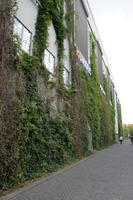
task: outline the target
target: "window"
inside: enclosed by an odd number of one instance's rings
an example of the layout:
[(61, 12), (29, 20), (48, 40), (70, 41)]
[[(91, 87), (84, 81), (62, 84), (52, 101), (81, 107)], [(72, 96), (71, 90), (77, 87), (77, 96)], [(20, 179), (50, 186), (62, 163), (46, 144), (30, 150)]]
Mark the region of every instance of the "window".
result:
[(46, 49), (44, 53), (44, 64), (45, 64), (47, 69), (53, 74), (54, 74), (55, 62), (55, 57)]
[(64, 84), (67, 88), (70, 84), (70, 73), (65, 67), (63, 71)]
[(64, 51), (63, 66), (64, 64), (63, 71), (63, 77), (64, 85), (67, 89), (70, 85), (70, 78), (71, 72), (70, 74), (71, 70), (71, 66), (70, 68), (71, 64), (70, 59), (70, 50), (68, 37), (66, 37), (64, 41)]
[(24, 26), (15, 16), (14, 23), (14, 34), (18, 36), (20, 40), (21, 44), (22, 50), (28, 53), (30, 53), (31, 39), (31, 35), (32, 35), (30, 31), (26, 28)]

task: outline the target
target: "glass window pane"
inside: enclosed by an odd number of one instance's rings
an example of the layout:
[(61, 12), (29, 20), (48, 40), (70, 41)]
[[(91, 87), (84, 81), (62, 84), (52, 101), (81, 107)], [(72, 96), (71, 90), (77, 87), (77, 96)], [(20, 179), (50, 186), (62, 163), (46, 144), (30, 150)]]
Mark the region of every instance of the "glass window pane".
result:
[(69, 86), (69, 71), (68, 71), (64, 68), (63, 74), (64, 82), (65, 86)]
[(53, 74), (54, 72), (55, 61), (55, 57), (47, 50), (45, 50), (44, 55), (44, 63), (47, 68), (49, 71), (50, 72)]
[(54, 56), (50, 54), (50, 62), (49, 71), (52, 73), (54, 73), (54, 64), (55, 60)]
[(44, 56), (44, 63), (47, 69), (49, 69), (49, 64), (50, 66), (49, 62), (50, 64), (50, 53), (46, 50), (45, 49)]
[(14, 22), (14, 34), (18, 36), (19, 36), (20, 39), (22, 39), (22, 25), (15, 17)]
[(23, 28), (23, 33), (22, 44), (22, 48), (25, 52), (29, 53), (30, 51), (31, 38), (31, 34), (24, 26)]

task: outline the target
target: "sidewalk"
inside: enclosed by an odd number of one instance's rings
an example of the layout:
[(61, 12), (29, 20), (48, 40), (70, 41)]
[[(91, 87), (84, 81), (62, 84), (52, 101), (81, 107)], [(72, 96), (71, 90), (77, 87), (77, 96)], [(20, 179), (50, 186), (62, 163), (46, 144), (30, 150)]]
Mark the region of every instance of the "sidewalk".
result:
[(61, 200), (133, 200), (133, 147), (129, 141), (124, 141), (123, 145), (118, 144), (108, 149), (102, 150), (91, 156), (75, 164), (49, 176), (50, 177), (40, 179), (40, 180), (25, 187), (4, 197), (0, 198), (0, 200)]

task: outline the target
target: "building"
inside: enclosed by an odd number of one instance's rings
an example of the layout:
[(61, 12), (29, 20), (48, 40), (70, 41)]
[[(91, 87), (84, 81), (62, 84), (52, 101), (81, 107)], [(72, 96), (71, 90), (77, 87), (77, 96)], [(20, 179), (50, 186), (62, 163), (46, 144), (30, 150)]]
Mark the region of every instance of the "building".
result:
[[(11, 34), (10, 39), (17, 43), (15, 51), (14, 62), (10, 62), (6, 63), (3, 69), (9, 69), (5, 72), (1, 70), (1, 76), (4, 75), (4, 89), (0, 104), (1, 110), (1, 130), (0, 141), (3, 140), (0, 155), (11, 159), (3, 160), (0, 169), (0, 178), (3, 185), (8, 185), (10, 181), (5, 178), (9, 173), (13, 181), (19, 182), (33, 176), (32, 174), (40, 174), (46, 171), (52, 171), (56, 167), (68, 162), (72, 158), (82, 157), (86, 155), (94, 149), (98, 149), (114, 143), (119, 133), (119, 126), (121, 125), (119, 101), (115, 85), (108, 61), (89, 5), (88, 1), (84, 0), (61, 0), (57, 1), (47, 0), (17, 0), (17, 9), (15, 13), (13, 11), (13, 31), (14, 35)], [(11, 105), (7, 106), (4, 99), (10, 95)], [(8, 127), (5, 120), (8, 112)], [(4, 130), (4, 135), (7, 136), (3, 139), (2, 130)], [(7, 60), (11, 57), (6, 55)], [(3, 17), (3, 24), (6, 17)], [(9, 32), (6, 30), (5, 35)], [(10, 141), (14, 141), (11, 145)]]
[(83, 55), (83, 56), (88, 64), (89, 66), (90, 64), (90, 40), (89, 36), (91, 32), (94, 36), (96, 43), (96, 48), (97, 64), (97, 68), (99, 76), (100, 82), (100, 88), (104, 96), (105, 94), (106, 96), (104, 85), (104, 78), (106, 78), (108, 86), (108, 94), (110, 103), (112, 106), (111, 94), (111, 90), (113, 90), (113, 100), (115, 103), (115, 119), (116, 135), (117, 139), (118, 137), (118, 111), (116, 99), (117, 99), (117, 93), (116, 91), (114, 82), (112, 78), (112, 74), (110, 69), (106, 54), (104, 50), (103, 45), (100, 38), (94, 18), (89, 5), (88, 1), (82, 0), (75, 0), (75, 26), (75, 42), (78, 47)]
[[(90, 7), (87, 1), (81, 0), (75, 0), (74, 3), (75, 14), (74, 19), (75, 41), (75, 45), (77, 49), (77, 54), (78, 60), (83, 67), (87, 70), (89, 75), (91, 76), (90, 59), (90, 33), (93, 34), (96, 41), (97, 66), (100, 82), (100, 88), (104, 96), (105, 95), (104, 82), (104, 77), (106, 77), (108, 85), (108, 92), (110, 103), (111, 101), (110, 88), (112, 88), (111, 83), (112, 82), (114, 86), (111, 76), (112, 77), (111, 73), (105, 52), (102, 44), (99, 35)], [(20, 36), (22, 49), (26, 52), (32, 55), (33, 47), (33, 42), (35, 34), (35, 26), (37, 18), (38, 12), (38, 7), (41, 5), (39, 1), (31, 0), (18, 0), (18, 9), (15, 15), (14, 22), (14, 33)], [(44, 53), (44, 63), (52, 76), (55, 72), (55, 67), (58, 62), (58, 46), (56, 42), (56, 34), (53, 23), (51, 20), (48, 32), (49, 36), (47, 48)], [(64, 68), (63, 72), (64, 82), (67, 88), (71, 83), (71, 70), (70, 51), (69, 46), (68, 35), (64, 41)], [(116, 99), (116, 95), (115, 86), (113, 88), (114, 94), (115, 110), (116, 114), (115, 119), (116, 117), (116, 134), (118, 134), (118, 120)], [(65, 15), (67, 11), (66, 4), (65, 2), (64, 9)], [(64, 17), (64, 23), (67, 29), (67, 23)], [(30, 11), (30, 17), (29, 14), (29, 9)]]
[[(74, 18), (75, 28), (75, 46), (76, 44), (78, 58), (83, 67), (87, 69), (88, 73), (91, 75), (90, 63), (90, 38), (89, 36), (92, 31), (93, 36), (94, 35), (96, 42), (97, 67), (100, 81), (100, 88), (103, 94), (105, 95), (104, 85), (103, 80), (103, 76), (105, 76), (107, 80), (108, 84), (108, 94), (110, 100), (110, 88), (112, 80), (111, 79), (111, 74), (110, 70), (107, 66), (109, 65), (107, 59), (106, 55), (104, 51), (94, 19), (89, 5), (87, 1), (81, 0), (75, 0), (74, 3), (75, 14)], [(20, 36), (22, 49), (26, 52), (32, 55), (34, 35), (35, 35), (35, 26), (37, 18), (38, 12), (38, 8), (40, 5), (40, 1), (30, 0), (18, 0), (18, 9), (15, 15), (14, 22), (14, 33)], [(58, 46), (56, 42), (56, 33), (52, 21), (51, 22), (48, 31), (49, 37), (47, 49), (45, 49), (44, 58), (44, 62), (51, 74), (54, 74), (55, 68), (57, 64), (58, 60), (57, 56), (58, 50)], [(64, 70), (63, 74), (64, 80), (66, 87), (70, 85), (71, 81), (71, 69), (69, 43), (67, 36), (64, 42), (65, 55), (64, 58)], [(66, 14), (66, 4), (65, 2), (64, 11)], [(116, 128), (117, 126), (117, 113), (116, 111)], [(116, 95), (114, 95), (115, 102), (116, 102)], [(66, 25), (67, 27), (65, 19), (64, 20), (65, 27)], [(116, 103), (115, 104), (115, 109), (117, 112)], [(116, 94), (115, 90), (113, 94)], [(117, 129), (115, 133), (118, 133)], [(30, 11), (30, 17), (29, 14), (29, 9)]]

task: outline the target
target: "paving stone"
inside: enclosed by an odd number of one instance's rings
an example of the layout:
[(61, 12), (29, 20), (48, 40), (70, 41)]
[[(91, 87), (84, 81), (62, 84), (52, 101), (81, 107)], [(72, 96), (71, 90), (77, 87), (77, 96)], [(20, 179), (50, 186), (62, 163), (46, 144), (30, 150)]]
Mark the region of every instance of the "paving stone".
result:
[(73, 166), (71, 168), (67, 169), (60, 173), (44, 180), (37, 184), (35, 183), (32, 187), (23, 189), (18, 192), (11, 194), (7, 197), (1, 198), (0, 200), (45, 200), (133, 200), (133, 145), (130, 144), (130, 141), (124, 141), (123, 145), (118, 144), (108, 149), (103, 150), (95, 153), (95, 154)]

